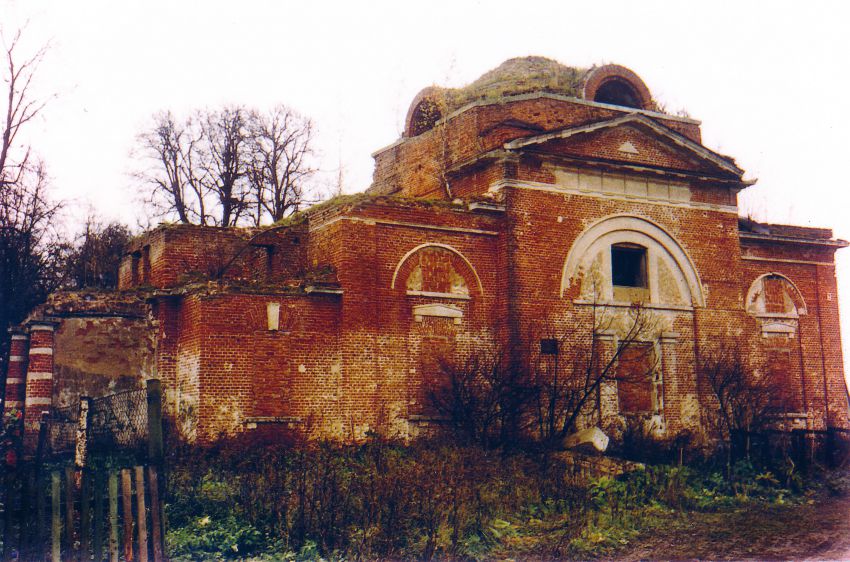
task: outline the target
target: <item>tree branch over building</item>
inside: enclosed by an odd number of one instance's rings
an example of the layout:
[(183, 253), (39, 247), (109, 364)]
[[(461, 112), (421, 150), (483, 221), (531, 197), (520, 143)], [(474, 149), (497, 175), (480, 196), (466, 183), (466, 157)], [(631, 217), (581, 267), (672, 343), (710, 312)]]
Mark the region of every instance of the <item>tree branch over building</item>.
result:
[[(17, 30), (9, 43), (3, 38), (3, 79), (5, 86), (2, 98), (5, 102), (0, 140), (0, 335), (0, 359), (5, 358), (7, 341), (6, 332), (9, 327), (20, 322), (32, 307), (43, 301), (46, 296), (61, 283), (64, 259), (67, 248), (59, 239), (52, 225), (61, 206), (49, 198), (49, 181), (44, 162), (37, 157), (29, 144), (21, 141), (21, 132), (42, 111), (47, 101), (32, 97), (32, 87), (36, 71), (46, 52), (45, 46), (28, 56), (20, 56), (21, 31)], [(0, 360), (0, 373), (5, 366)]]
[(312, 123), (286, 106), (278, 106), (266, 113), (241, 106), (229, 106), (216, 110), (202, 110), (183, 120), (179, 120), (170, 112), (155, 113), (150, 127), (137, 136), (137, 154), (144, 163), (137, 175), (146, 190), (146, 197), (157, 216), (187, 224), (226, 226), (249, 225), (257, 226), (275, 222), (301, 207), (307, 188), (306, 183), (316, 170), (312, 165)]

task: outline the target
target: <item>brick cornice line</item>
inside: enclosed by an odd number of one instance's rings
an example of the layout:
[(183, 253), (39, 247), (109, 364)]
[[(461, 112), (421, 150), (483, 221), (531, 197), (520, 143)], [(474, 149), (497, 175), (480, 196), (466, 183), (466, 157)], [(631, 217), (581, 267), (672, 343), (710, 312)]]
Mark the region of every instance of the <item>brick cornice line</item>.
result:
[(741, 260), (771, 262), (796, 264), (807, 265), (830, 266), (834, 266), (835, 264), (831, 262), (814, 261), (806, 260), (799, 260), (784, 258), (777, 258), (753, 256), (742, 256)]
[(347, 221), (371, 225), (378, 225), (393, 226), (450, 232), (491, 236), (498, 236), (499, 232), (495, 231), (462, 227), (456, 227), (417, 223), (413, 223), (380, 219), (373, 219), (358, 217), (342, 216), (330, 220), (310, 228), (310, 232), (316, 232), (340, 221)]
[(497, 192), (505, 187), (534, 190), (560, 194), (578, 195), (600, 199), (624, 201), (631, 203), (641, 203), (678, 208), (683, 208), (730, 213), (738, 215), (738, 207), (697, 202), (673, 202), (641, 197), (630, 197), (562, 187), (553, 184), (516, 180), (499, 180), (492, 183), (489, 188), (489, 192)]

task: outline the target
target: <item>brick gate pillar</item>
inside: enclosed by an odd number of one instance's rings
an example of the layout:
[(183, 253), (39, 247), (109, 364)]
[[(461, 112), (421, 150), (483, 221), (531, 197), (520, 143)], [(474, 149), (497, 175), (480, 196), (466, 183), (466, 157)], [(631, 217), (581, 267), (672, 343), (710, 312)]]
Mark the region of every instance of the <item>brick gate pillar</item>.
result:
[(38, 434), (40, 420), (43, 412), (49, 411), (51, 407), (53, 391), (54, 343), (54, 324), (46, 322), (34, 322), (29, 325), (30, 333), (24, 404), (24, 418), (25, 446), (35, 445), (35, 438)]
[(29, 343), (29, 338), (21, 328), (12, 328), (10, 332), (10, 351), (4, 398), (4, 415), (14, 410), (21, 411), (24, 407), (27, 359)]

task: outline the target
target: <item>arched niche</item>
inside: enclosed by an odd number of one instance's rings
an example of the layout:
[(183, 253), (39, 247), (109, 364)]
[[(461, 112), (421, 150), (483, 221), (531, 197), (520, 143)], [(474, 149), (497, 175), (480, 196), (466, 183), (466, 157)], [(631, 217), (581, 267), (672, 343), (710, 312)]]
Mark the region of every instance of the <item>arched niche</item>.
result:
[[(583, 300), (613, 302), (624, 301), (663, 305), (690, 307), (705, 305), (701, 282), (692, 261), (680, 244), (659, 225), (642, 217), (630, 215), (615, 215), (597, 221), (580, 234), (571, 247), (563, 268), (560, 292), (562, 298), (570, 287), (580, 284), (579, 296)], [(624, 268), (639, 268), (641, 259), (643, 271), (620, 271)], [(615, 278), (621, 283), (628, 286), (615, 286)]]
[(391, 289), (403, 290), (412, 295), (431, 296), (465, 299), (471, 298), (474, 294), (483, 295), (483, 287), (477, 273), (471, 263), (460, 251), (446, 244), (426, 243), (413, 248), (404, 255), (396, 266), (391, 283)]
[(807, 314), (806, 304), (800, 291), (790, 279), (779, 273), (772, 272), (758, 276), (750, 286), (746, 296), (745, 309), (748, 314), (757, 318), (763, 337), (781, 336), (792, 337), (796, 334), (799, 316)]

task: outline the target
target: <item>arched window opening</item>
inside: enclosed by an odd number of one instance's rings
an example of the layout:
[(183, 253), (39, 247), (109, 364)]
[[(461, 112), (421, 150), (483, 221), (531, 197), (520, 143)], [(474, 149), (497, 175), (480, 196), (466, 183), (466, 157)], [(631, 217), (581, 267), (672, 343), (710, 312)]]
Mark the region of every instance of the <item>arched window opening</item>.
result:
[(602, 84), (598, 89), (594, 97), (594, 101), (609, 104), (635, 108), (640, 110), (641, 106), (640, 97), (632, 85), (623, 80), (615, 79), (611, 79)]
[(425, 99), (417, 105), (413, 113), (410, 124), (410, 135), (415, 136), (419, 135), (433, 128), (437, 122), (441, 117), (441, 113), (438, 106), (433, 100)]

